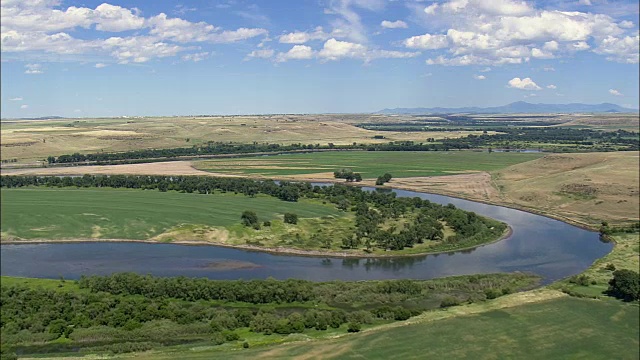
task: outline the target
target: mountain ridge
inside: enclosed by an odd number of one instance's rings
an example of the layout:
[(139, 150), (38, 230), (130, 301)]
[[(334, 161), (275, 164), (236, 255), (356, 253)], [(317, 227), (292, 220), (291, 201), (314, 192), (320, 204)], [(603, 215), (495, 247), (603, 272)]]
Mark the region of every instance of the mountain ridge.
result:
[(632, 109), (623, 107), (613, 103), (589, 104), (578, 103), (560, 104), (529, 103), (522, 101), (518, 101), (506, 105), (494, 107), (471, 107), (449, 108), (440, 107), (428, 108), (402, 108), (384, 109), (375, 113), (380, 114), (436, 114), (459, 113), (494, 114), (541, 113), (638, 113), (639, 109)]

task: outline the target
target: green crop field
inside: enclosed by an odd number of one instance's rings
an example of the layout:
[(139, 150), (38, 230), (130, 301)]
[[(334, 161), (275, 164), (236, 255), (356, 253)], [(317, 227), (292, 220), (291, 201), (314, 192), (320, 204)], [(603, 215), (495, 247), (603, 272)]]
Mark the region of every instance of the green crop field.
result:
[(300, 218), (321, 217), (340, 213), (332, 206), (304, 200), (294, 203), (263, 195), (254, 198), (242, 195), (216, 193), (212, 195), (207, 195), (170, 192), (164, 193), (152, 190), (106, 189), (57, 189), (28, 188), (24, 189), (1, 189), (1, 230), (3, 236), (15, 236), (26, 239), (41, 238), (47, 239), (86, 238), (146, 239), (162, 233), (171, 228), (183, 224), (189, 224), (224, 227), (240, 223), (240, 216), (245, 209), (255, 211), (261, 220), (272, 220), (287, 212), (295, 212)]
[(374, 178), (387, 172), (396, 177), (403, 177), (448, 175), (473, 171), (494, 171), (515, 164), (536, 159), (544, 155), (539, 153), (496, 153), (464, 151), (432, 152), (370, 152), (366, 151), (352, 152), (333, 152), (279, 155), (275, 156), (234, 159), (207, 160), (193, 163), (196, 168), (209, 171), (242, 174), (256, 174), (268, 176), (279, 176), (331, 172), (344, 168), (350, 168), (355, 172), (359, 172), (365, 178)]
[(337, 339), (329, 339), (222, 352), (209, 349), (184, 348), (150, 353), (146, 356), (141, 354), (141, 358), (163, 359), (167, 358), (200, 359), (223, 357), (227, 359), (293, 359), (297, 358), (350, 359), (437, 359), (444, 358), (469, 359), (638, 359), (639, 331), (639, 309), (637, 305), (624, 304), (614, 300), (600, 301), (565, 297), (558, 299), (485, 312), (475, 315), (459, 316), (446, 319), (391, 328), (344, 336)]

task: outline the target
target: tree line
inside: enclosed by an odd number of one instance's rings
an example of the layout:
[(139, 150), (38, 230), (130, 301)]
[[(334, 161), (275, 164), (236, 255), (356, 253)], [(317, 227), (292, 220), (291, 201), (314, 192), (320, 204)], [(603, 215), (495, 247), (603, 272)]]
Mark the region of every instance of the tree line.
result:
[[(119, 273), (108, 276), (83, 276), (69, 287), (63, 278), (57, 287), (46, 288), (24, 284), (8, 286), (3, 283), (0, 288), (0, 324), (3, 353), (28, 354), (76, 350), (121, 352), (146, 350), (155, 347), (206, 340), (211, 345), (242, 341), (237, 330), (244, 329), (263, 335), (301, 333), (313, 329), (321, 331), (331, 328), (341, 328), (345, 331), (359, 331), (362, 326), (378, 322), (404, 320), (431, 308), (485, 300), (530, 287), (540, 279), (536, 276), (518, 273), (477, 275), (428, 280), (345, 281), (315, 282), (300, 280), (215, 280), (180, 277), (159, 277), (129, 273)], [(52, 341), (59, 338), (67, 341)]]

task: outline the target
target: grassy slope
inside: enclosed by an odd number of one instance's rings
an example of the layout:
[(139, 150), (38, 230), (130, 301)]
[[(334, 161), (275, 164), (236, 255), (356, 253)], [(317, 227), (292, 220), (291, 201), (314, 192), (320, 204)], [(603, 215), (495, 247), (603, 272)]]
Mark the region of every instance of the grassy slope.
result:
[(599, 301), (562, 297), (556, 299), (509, 308), (491, 310), (475, 314), (449, 317), (439, 320), (420, 322), (388, 329), (384, 328), (337, 338), (311, 342), (307, 341), (263, 348), (259, 347), (246, 350), (237, 350), (221, 353), (214, 348), (181, 348), (136, 355), (143, 359), (169, 359), (177, 356), (183, 359), (204, 359), (221, 356), (227, 359), (290, 359), (294, 358), (307, 359), (318, 358), (331, 359), (434, 359), (446, 357), (460, 359), (499, 359), (508, 358), (547, 359), (551, 358), (638, 359), (639, 309), (636, 305), (621, 304), (616, 301)]
[(296, 212), (301, 218), (334, 215), (339, 213), (334, 207), (306, 200), (292, 203), (264, 195), (253, 198), (242, 195), (224, 194), (207, 195), (121, 189), (1, 189), (1, 223), (3, 235), (7, 234), (25, 238), (44, 238), (51, 239), (74, 238), (101, 238), (146, 239), (159, 234), (175, 226), (186, 223), (213, 226), (229, 226), (239, 223), (241, 213), (246, 210), (255, 210), (261, 220), (274, 219), (286, 212)]
[(613, 251), (608, 254), (604, 257), (595, 261), (593, 265), (583, 273), (592, 281), (596, 283), (583, 286), (572, 283), (566, 279), (551, 286), (560, 289), (566, 289), (575, 294), (581, 296), (597, 298), (604, 298), (603, 292), (609, 288), (608, 282), (612, 277), (613, 270), (606, 270), (607, 265), (612, 264), (617, 269), (626, 269), (636, 271), (640, 268), (640, 234), (619, 234), (612, 237), (616, 244)]
[[(368, 121), (369, 115), (272, 115), (266, 116), (208, 117), (158, 117), (136, 118), (70, 119), (38, 121), (3, 122), (1, 131), (2, 159), (18, 159), (22, 162), (46, 159), (50, 155), (56, 156), (77, 152), (84, 153), (105, 151), (114, 152), (153, 148), (163, 148), (186, 147), (211, 141), (250, 143), (255, 141), (284, 144), (300, 143), (307, 144), (318, 144), (385, 143), (389, 141), (410, 140), (421, 142), (428, 138), (451, 138), (482, 133), (478, 131), (442, 132), (382, 132), (362, 129), (346, 122), (357, 122)], [(374, 135), (383, 135), (386, 139), (374, 139)]]
[(554, 154), (523, 164), (517, 164), (493, 173), (494, 183), (501, 191), (499, 202), (503, 201), (562, 215), (579, 220), (597, 227), (602, 219), (613, 223), (637, 220), (640, 216), (640, 199), (638, 166), (640, 158), (640, 152), (614, 152), (607, 153)]
[(321, 173), (335, 171), (341, 168), (349, 168), (367, 178), (374, 178), (387, 172), (396, 177), (431, 176), (442, 175), (472, 171), (491, 171), (499, 169), (515, 164), (539, 158), (542, 154), (520, 153), (485, 153), (465, 151), (451, 151), (447, 152), (340, 152), (309, 154), (297, 154), (227, 160), (209, 160), (195, 163), (195, 167), (199, 169), (220, 172), (226, 172), (242, 174), (258, 174), (268, 176), (276, 176)]

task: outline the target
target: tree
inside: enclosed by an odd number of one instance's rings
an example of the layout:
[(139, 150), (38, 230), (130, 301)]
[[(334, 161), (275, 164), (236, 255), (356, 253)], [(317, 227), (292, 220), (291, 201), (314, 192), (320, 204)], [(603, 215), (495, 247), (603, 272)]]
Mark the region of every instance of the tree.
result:
[(290, 224), (297, 224), (298, 220), (298, 215), (294, 213), (285, 213), (284, 216), (284, 222)]
[(259, 220), (258, 219), (257, 214), (253, 211), (244, 211), (241, 216), (241, 220), (244, 226), (251, 227), (252, 227), (256, 230), (260, 228)]
[(640, 273), (630, 270), (622, 269), (624, 270), (617, 270), (613, 272), (613, 277), (609, 282), (609, 288), (606, 292), (610, 295), (625, 301), (629, 301), (640, 300)]

